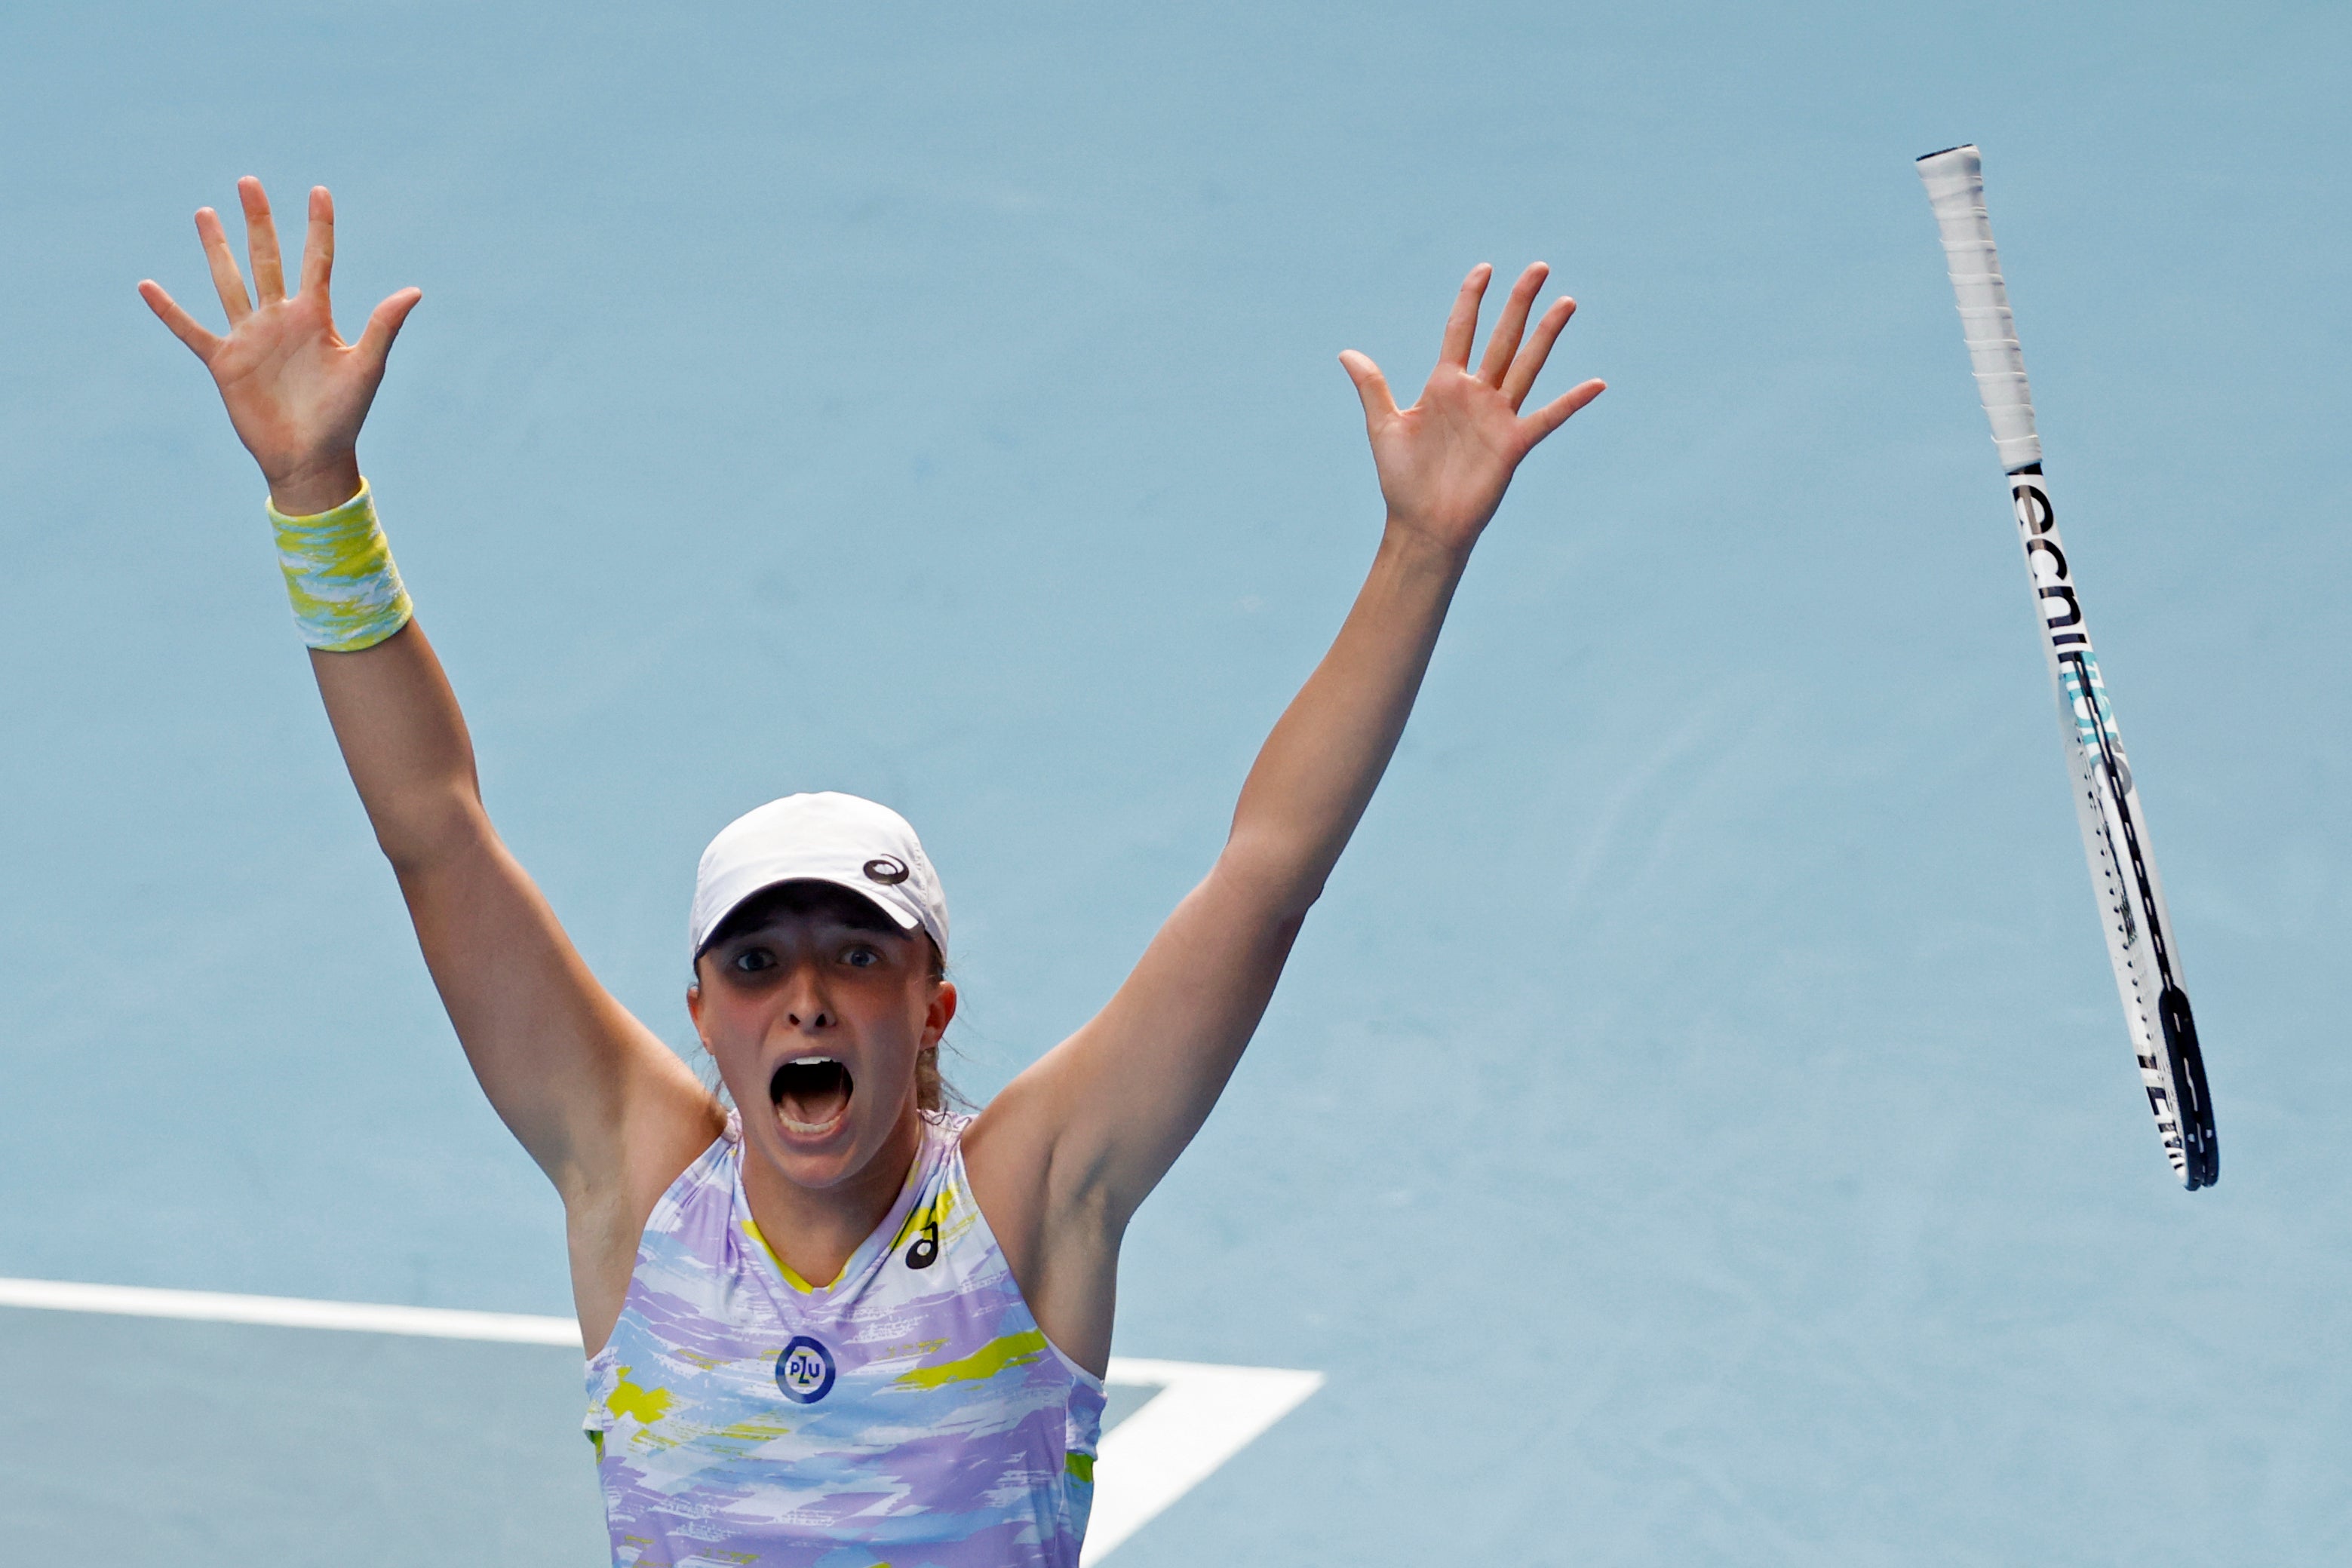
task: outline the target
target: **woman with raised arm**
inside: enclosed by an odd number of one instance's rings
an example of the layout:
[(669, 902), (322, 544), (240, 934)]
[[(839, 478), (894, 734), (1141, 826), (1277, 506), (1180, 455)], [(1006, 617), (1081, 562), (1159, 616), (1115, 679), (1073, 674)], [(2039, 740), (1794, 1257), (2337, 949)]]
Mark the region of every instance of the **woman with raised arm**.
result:
[(1436, 366), (1415, 404), (1401, 410), (1368, 357), (1340, 356), (1361, 398), (1387, 514), (1370, 573), (1330, 650), (1274, 729), (1244, 782), (1226, 845), (1102, 1010), (971, 1117), (947, 1113), (935, 1054), (956, 1008), (943, 891), (911, 828), (887, 808), (842, 794), (796, 794), (759, 808), (722, 830), (701, 858), (691, 915), (689, 1012), (734, 1110), (601, 988), (485, 815), (460, 708), (400, 585), (354, 448), (414, 288), (383, 301), (356, 345), (337, 336), (330, 304), (334, 211), (324, 188), (311, 191), (299, 292), (289, 295), (263, 188), (240, 181), (252, 294), (213, 210), (195, 221), (229, 332), (208, 331), (151, 280), (142, 296), (212, 373), (238, 435), (262, 468), (289, 590), (333, 728), (458, 1037), (487, 1096), (562, 1197), (595, 1448), (615, 1564), (1076, 1568), (1089, 1505), (1121, 1237), (1133, 1212), (1202, 1125), (1255, 1031), (1297, 933), (1390, 760), (1467, 558), (1526, 454), (1603, 389), (1595, 380), (1519, 413), (1574, 304), (1559, 298), (1528, 329), (1546, 268), (1530, 266), (1511, 291), (1476, 370), (1469, 362), (1489, 268), (1474, 268), (1452, 307)]

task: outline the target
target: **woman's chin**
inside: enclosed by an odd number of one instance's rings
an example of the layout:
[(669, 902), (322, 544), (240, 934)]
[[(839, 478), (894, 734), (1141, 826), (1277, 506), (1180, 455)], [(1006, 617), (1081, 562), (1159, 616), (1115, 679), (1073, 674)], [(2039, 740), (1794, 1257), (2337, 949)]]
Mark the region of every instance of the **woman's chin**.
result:
[(813, 1123), (778, 1108), (771, 1111), (772, 1137), (763, 1140), (771, 1164), (793, 1186), (818, 1191), (840, 1186), (859, 1175), (889, 1140), (862, 1135), (857, 1118), (845, 1106), (825, 1122)]
[[(899, 1143), (891, 1125), (875, 1125), (877, 1108), (864, 1091), (845, 1087), (845, 1092), (776, 1094), (768, 1106), (765, 1128), (754, 1132), (754, 1119), (745, 1117), (750, 1144), (779, 1175), (797, 1187), (813, 1190), (829, 1189), (872, 1173), (869, 1168), (877, 1159), (895, 1158)], [(893, 1171), (894, 1182), (904, 1172)]]

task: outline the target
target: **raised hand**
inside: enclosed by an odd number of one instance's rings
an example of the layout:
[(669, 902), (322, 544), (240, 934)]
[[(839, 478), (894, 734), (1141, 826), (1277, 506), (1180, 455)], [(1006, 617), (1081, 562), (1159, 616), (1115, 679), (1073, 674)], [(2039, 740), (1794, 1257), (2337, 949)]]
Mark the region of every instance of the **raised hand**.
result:
[(1399, 410), (1382, 373), (1369, 357), (1351, 349), (1339, 357), (1360, 393), (1390, 523), (1457, 554), (1471, 548), (1497, 507), (1517, 465), (1529, 451), (1605, 389), (1600, 380), (1588, 380), (1524, 417), (1518, 412), (1576, 305), (1565, 296), (1549, 307), (1523, 343), (1531, 306), (1549, 270), (1540, 262), (1524, 271), (1505, 304), (1477, 371), (1468, 368), (1482, 300), (1493, 269), (1481, 263), (1465, 279), (1445, 327), (1438, 362), (1414, 405)]
[(422, 292), (413, 287), (397, 291), (376, 307), (359, 342), (347, 345), (335, 330), (330, 296), (334, 239), (332, 200), (323, 185), (310, 190), (299, 293), (288, 296), (273, 216), (260, 182), (249, 176), (237, 182), (257, 300), (249, 298), (217, 213), (205, 207), (195, 214), (196, 229), (230, 329), (226, 338), (207, 330), (151, 278), (138, 287), (148, 306), (211, 371), (236, 432), (261, 467), (279, 510), (297, 515), (321, 512), (348, 500), (360, 487), (355, 442), (383, 375), (391, 344)]

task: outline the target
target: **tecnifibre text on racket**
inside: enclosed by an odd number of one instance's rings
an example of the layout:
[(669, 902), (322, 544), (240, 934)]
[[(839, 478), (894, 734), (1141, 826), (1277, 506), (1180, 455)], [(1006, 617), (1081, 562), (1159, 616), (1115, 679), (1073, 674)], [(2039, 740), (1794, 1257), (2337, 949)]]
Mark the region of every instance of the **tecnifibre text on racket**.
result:
[(2127, 764), (2052, 508), (2023, 362), (1985, 207), (1979, 149), (1964, 144), (1917, 160), (1938, 225), (1979, 390), (2006, 474), (2059, 706), (2075, 806), (2112, 964), (2143, 1082), (2166, 1154), (2187, 1189), (2211, 1186), (2218, 1180), (2218, 1153), (2211, 1104), (2175, 941), (2131, 769)]

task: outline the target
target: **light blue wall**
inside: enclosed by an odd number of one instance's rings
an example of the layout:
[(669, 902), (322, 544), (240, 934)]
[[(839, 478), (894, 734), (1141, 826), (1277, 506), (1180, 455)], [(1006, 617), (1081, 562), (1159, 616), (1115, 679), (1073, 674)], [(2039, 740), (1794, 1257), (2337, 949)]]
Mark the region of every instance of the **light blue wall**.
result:
[[(1612, 390), (1528, 466), (1464, 591), (1413, 728), (1226, 1103), (1131, 1237), (1119, 1346), (1131, 1354), (1323, 1368), (1329, 1387), (1126, 1549), (1121, 1563), (2325, 1563), (2351, 1551), (2344, 1009), (2347, 852), (2347, 18), (2336, 7), (1178, 5), (812, 8), (248, 5), (12, 8), (0, 40), (0, 1273), (557, 1312), (567, 1304), (555, 1206), (467, 1080), (317, 710), (268, 556), (257, 482), (194, 365), (135, 299), (139, 277), (205, 298), (188, 213), (257, 172), (290, 210), (314, 180), (337, 191), (346, 320), (404, 283), (425, 287), (362, 449), (402, 563), (475, 721), (491, 809), (610, 985), (675, 1041), (692, 856), (730, 815), (790, 788), (846, 787), (898, 803), (924, 830), (955, 904), (966, 1084), (985, 1092), (1091, 1012), (1213, 851), (1251, 750), (1334, 628), (1377, 534), (1378, 503), (1340, 347), (1417, 385), (1461, 271), (1545, 256), (1585, 305), (1562, 355)], [(2060, 506), (2166, 872), (2220, 1111), (2223, 1185), (2185, 1197), (2156, 1151), (2096, 934), (2009, 522), (1912, 156), (1980, 141)]]

